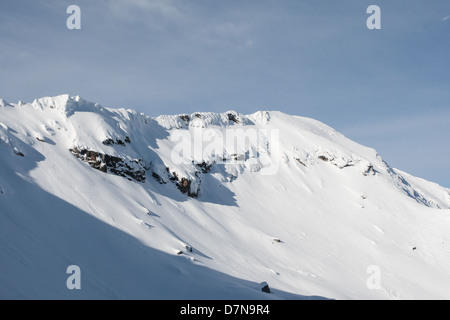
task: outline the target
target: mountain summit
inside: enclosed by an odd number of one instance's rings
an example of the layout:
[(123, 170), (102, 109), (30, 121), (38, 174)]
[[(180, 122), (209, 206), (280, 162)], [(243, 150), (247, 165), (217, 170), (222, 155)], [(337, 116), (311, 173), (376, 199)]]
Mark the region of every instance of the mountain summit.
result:
[[(10, 104), (0, 98), (0, 298), (79, 299), (278, 299), (326, 298), (341, 299), (449, 299), (448, 282), (450, 273), (450, 190), (390, 167), (375, 150), (357, 144), (324, 124), (312, 119), (265, 111), (246, 116), (237, 112), (185, 114), (152, 118), (132, 110), (106, 108), (78, 97), (64, 96), (40, 98), (31, 103)], [(81, 290), (69, 290), (66, 285), (68, 267), (74, 265), (81, 269)], [(269, 284), (271, 294), (261, 291), (260, 283)]]

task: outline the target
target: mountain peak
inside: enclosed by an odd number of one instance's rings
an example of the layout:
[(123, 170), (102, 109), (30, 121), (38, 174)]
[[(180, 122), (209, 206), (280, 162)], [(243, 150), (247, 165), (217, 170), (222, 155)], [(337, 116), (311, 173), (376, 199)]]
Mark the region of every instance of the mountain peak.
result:
[(11, 106), (8, 102), (3, 99), (0, 98), (0, 107), (9, 107)]
[[(43, 298), (189, 298), (278, 299), (316, 295), (332, 298), (448, 298), (449, 259), (450, 245), (448, 210), (450, 206), (449, 190), (390, 167), (374, 150), (352, 141), (320, 121), (272, 111), (260, 111), (248, 116), (235, 111), (220, 113), (201, 112), (152, 118), (130, 110), (105, 108), (77, 97), (63, 95), (43, 98), (16, 108), (0, 108), (0, 233), (5, 241), (0, 242), (1, 279), (0, 297)], [(65, 282), (57, 275), (66, 273), (69, 262), (82, 267), (83, 290), (77, 293), (61, 289)], [(374, 268), (384, 271), (379, 290), (369, 290), (363, 275)], [(272, 294), (262, 293), (258, 283), (269, 283)], [(116, 281), (119, 273), (124, 281)]]
[(88, 112), (97, 112), (101, 107), (96, 103), (89, 102), (83, 99), (79, 96), (71, 96), (67, 94), (51, 97), (46, 97), (34, 100), (32, 104), (36, 109), (43, 110), (47, 108), (58, 110), (64, 114), (68, 117), (72, 116), (75, 112), (79, 111)]

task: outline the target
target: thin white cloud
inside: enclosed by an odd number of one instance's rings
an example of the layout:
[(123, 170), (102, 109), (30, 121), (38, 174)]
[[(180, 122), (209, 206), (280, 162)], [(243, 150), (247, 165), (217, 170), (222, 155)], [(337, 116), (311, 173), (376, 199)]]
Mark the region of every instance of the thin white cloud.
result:
[(444, 21), (450, 20), (450, 15), (445, 17), (441, 20)]
[(137, 19), (144, 19), (149, 23), (154, 22), (152, 20), (158, 17), (168, 21), (181, 20), (183, 15), (179, 9), (180, 5), (179, 1), (173, 0), (129, 0), (125, 1), (121, 0), (104, 0), (110, 13), (116, 18), (123, 20), (135, 21)]
[(175, 33), (182, 39), (189, 39), (197, 44), (242, 48), (250, 48), (253, 44), (250, 34), (251, 25), (246, 21), (233, 17), (225, 17), (218, 13), (213, 18), (208, 16), (201, 10), (194, 6), (187, 6), (185, 1), (177, 0), (103, 0), (110, 16), (115, 20), (126, 23), (130, 23), (134, 25), (138, 24), (149, 30), (156, 30), (162, 35), (169, 31)]

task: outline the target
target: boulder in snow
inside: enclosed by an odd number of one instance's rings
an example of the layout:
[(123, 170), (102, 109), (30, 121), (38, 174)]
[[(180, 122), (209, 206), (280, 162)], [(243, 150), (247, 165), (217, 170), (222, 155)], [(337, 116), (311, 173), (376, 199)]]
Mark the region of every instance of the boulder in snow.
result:
[(260, 284), (260, 288), (262, 292), (270, 294), (271, 292), (270, 288), (267, 282), (263, 282)]

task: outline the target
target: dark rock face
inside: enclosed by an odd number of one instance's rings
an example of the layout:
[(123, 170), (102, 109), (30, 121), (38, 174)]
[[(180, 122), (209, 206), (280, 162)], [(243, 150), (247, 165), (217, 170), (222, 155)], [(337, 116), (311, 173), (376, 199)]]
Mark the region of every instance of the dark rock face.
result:
[(193, 181), (189, 180), (185, 178), (179, 178), (176, 172), (170, 172), (170, 168), (166, 168), (168, 173), (170, 177), (170, 181), (172, 181), (183, 194), (187, 194), (188, 196), (193, 198), (197, 198), (199, 193), (199, 187), (196, 191), (192, 191), (192, 188), (191, 188)]
[(302, 166), (307, 167), (305, 163), (298, 158), (294, 158), (297, 162), (301, 164)]
[(143, 183), (146, 181), (146, 171), (141, 160), (128, 161), (121, 158), (112, 156), (89, 150), (84, 149), (80, 151), (78, 148), (70, 149), (70, 150), (76, 157), (84, 162), (88, 163), (91, 167), (102, 172), (106, 173), (110, 173)]
[(376, 171), (374, 169), (373, 165), (369, 165), (367, 169), (363, 174), (365, 175), (363, 176), (376, 175)]
[(155, 172), (152, 172), (152, 176), (158, 183), (163, 184), (167, 184), (162, 177)]
[(126, 146), (126, 144), (130, 144), (131, 143), (131, 139), (127, 136), (122, 140), (120, 139), (115, 139), (109, 138), (103, 141), (102, 143), (105, 145), (109, 146), (113, 145), (117, 145)]
[(190, 119), (189, 115), (180, 115), (180, 119), (187, 123), (189, 123)]
[(228, 116), (228, 120), (233, 122), (237, 124), (241, 123), (240, 122), (237, 117), (236, 114), (230, 113), (228, 113), (227, 116)]
[(182, 193), (186, 193), (189, 194), (190, 192), (191, 181), (184, 178), (182, 178), (178, 185), (179, 188)]
[(271, 292), (270, 288), (267, 282), (262, 282), (260, 285), (261, 290), (262, 292), (270, 294)]
[(209, 164), (205, 162), (200, 163), (195, 165), (201, 169), (202, 173), (209, 173), (211, 171), (212, 165), (213, 164)]
[[(146, 168), (142, 159), (136, 160), (130, 160), (90, 150), (75, 147), (69, 151), (80, 160), (89, 164), (92, 168), (100, 171), (104, 173), (108, 173), (117, 175), (126, 178), (131, 181), (135, 181), (145, 183), (147, 179), (147, 171), (151, 173), (152, 178), (162, 185), (173, 183), (178, 188), (180, 192), (192, 198), (197, 198), (200, 192), (201, 178), (201, 174), (206, 174), (210, 172), (214, 163), (210, 164), (205, 162), (196, 164), (197, 169), (193, 178), (180, 177), (176, 172), (172, 172), (166, 167), (167, 172), (159, 172), (152, 169), (152, 165)], [(108, 141), (103, 144), (121, 144), (121, 141)]]

